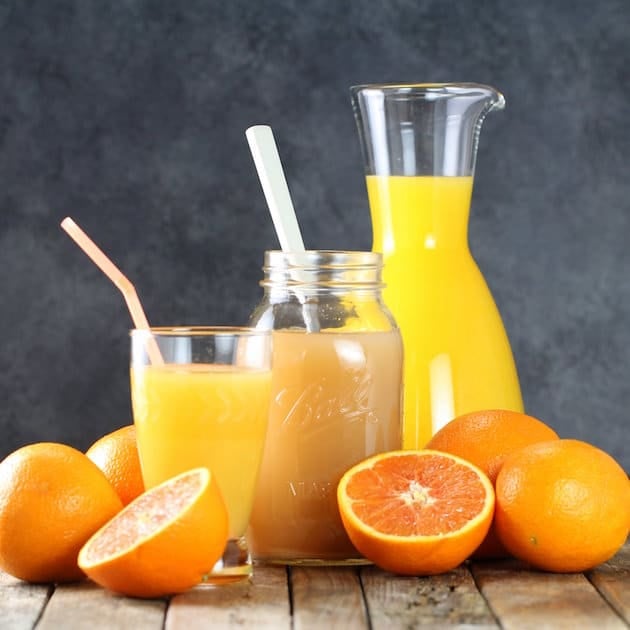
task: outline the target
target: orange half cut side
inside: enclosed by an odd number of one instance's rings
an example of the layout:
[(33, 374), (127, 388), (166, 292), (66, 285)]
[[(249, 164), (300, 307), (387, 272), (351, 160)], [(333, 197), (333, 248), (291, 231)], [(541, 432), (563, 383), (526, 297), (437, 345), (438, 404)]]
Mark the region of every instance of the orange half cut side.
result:
[(228, 537), (228, 519), (226, 509), (215, 479), (207, 468), (197, 468), (179, 475), (149, 490), (134, 500), (90, 538), (79, 553), (78, 564), (89, 577), (99, 584), (113, 591), (136, 597), (156, 597), (184, 591), (199, 583), (211, 570), (222, 554)]
[(345, 473), (338, 486), (338, 503), (342, 520), (350, 539), (360, 552), (383, 569), (402, 574), (426, 575), (444, 572), (453, 569), (467, 558), (480, 544), (488, 531), (493, 517), (495, 497), (491, 482), (479, 468), (457, 456), (430, 450), (411, 451), (406, 450), (378, 454), (356, 465)]

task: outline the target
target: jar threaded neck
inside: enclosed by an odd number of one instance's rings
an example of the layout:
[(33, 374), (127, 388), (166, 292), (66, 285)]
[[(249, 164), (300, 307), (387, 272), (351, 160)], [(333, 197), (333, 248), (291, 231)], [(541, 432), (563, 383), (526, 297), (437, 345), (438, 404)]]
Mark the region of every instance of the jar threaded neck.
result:
[(344, 291), (363, 291), (380, 292), (383, 287), (382, 277), (383, 257), (379, 252), (316, 250), (309, 250), (302, 252), (287, 252), (273, 250), (265, 252), (263, 271), (265, 277), (260, 283), (265, 289), (290, 289)]

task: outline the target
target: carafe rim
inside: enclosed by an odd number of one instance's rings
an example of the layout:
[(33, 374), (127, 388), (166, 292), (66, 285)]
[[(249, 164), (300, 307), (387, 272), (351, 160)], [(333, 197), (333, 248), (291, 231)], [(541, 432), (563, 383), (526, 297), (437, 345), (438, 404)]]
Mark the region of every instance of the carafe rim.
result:
[(505, 96), (496, 88), (487, 84), (471, 82), (413, 82), (409, 83), (401, 82), (393, 83), (375, 83), (352, 85), (349, 90), (354, 98), (360, 93), (371, 90), (387, 95), (415, 96), (430, 95), (434, 98), (455, 98), (459, 96), (470, 96), (478, 93), (481, 98), (490, 98), (490, 109), (499, 110), (505, 108)]
[(450, 88), (473, 89), (486, 90), (497, 93), (500, 93), (498, 89), (488, 84), (473, 82), (378, 82), (374, 83), (363, 83), (350, 86), (350, 91), (356, 91), (368, 88), (388, 90), (407, 89), (416, 89), (441, 90)]

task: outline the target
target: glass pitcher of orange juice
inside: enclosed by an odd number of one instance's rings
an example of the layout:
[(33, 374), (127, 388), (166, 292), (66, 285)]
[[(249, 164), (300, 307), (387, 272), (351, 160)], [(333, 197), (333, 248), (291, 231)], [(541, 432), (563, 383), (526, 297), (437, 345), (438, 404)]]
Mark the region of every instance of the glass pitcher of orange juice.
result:
[(434, 433), (457, 415), (478, 409), (502, 408), (522, 411), (523, 405), (517, 373), (510, 346), (499, 312), (487, 285), (470, 252), (467, 233), (475, 164), (480, 128), (487, 113), (504, 107), (504, 97), (491, 86), (468, 84), (426, 84), (364, 85), (351, 88), (352, 101), (363, 153), (373, 232), (373, 249), (384, 255), (384, 299), (401, 329), (405, 353), (404, 382), (403, 443), (405, 448), (422, 448)]

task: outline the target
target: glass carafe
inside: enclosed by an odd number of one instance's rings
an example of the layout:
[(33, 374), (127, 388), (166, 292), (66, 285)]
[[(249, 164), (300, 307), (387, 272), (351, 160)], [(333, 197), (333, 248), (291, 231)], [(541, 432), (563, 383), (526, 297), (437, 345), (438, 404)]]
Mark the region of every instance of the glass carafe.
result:
[(363, 153), (375, 251), (384, 253), (384, 299), (400, 327), (404, 345), (404, 448), (423, 448), (433, 433), (457, 415), (484, 408), (524, 409), (512, 352), (498, 309), (468, 246), (468, 223), (480, 126), (488, 112), (504, 107), (504, 97), (490, 86), (467, 84), (423, 84), (365, 85), (352, 87), (352, 101)]

